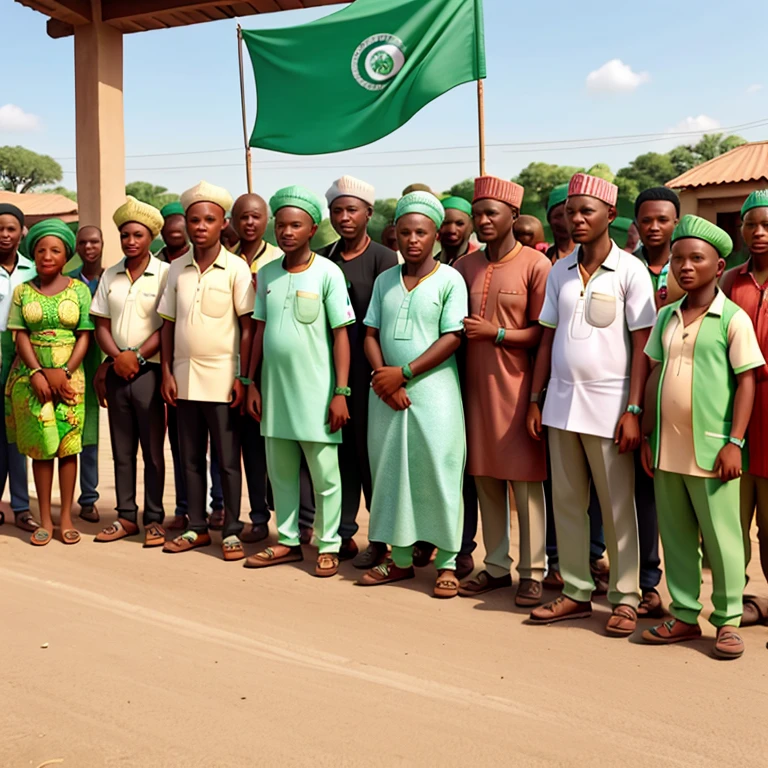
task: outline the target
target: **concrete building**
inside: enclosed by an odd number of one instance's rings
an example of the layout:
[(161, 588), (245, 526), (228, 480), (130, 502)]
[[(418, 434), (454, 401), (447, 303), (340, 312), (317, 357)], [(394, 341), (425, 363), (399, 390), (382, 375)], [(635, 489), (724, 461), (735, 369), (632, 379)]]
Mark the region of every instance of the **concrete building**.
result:
[(745, 144), (700, 165), (669, 181), (666, 186), (679, 191), (682, 215), (691, 214), (700, 216), (716, 224), (729, 233), (734, 242), (734, 253), (742, 250), (743, 245), (740, 233), (740, 209), (745, 199), (751, 192), (768, 186), (768, 141)]

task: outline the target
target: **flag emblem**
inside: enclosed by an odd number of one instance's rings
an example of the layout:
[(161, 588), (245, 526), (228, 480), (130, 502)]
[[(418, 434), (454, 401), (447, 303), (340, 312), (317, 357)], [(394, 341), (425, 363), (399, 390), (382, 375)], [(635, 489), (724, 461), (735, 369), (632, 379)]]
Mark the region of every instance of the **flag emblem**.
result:
[(357, 47), (352, 59), (352, 72), (355, 79), (360, 86), (370, 91), (381, 91), (392, 81), (401, 70), (405, 63), (404, 44), (398, 37), (390, 34), (377, 34), (366, 39)]

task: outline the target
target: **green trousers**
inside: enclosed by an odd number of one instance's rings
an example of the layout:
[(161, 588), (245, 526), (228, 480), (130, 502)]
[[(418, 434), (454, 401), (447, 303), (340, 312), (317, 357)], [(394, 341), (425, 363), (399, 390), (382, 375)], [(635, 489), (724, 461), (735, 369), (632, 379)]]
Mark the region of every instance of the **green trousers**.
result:
[[(413, 562), (413, 546), (409, 547), (401, 547), (392, 545), (392, 560), (397, 567), (404, 569), (412, 566)], [(456, 570), (456, 561), (458, 552), (450, 552), (437, 548), (434, 563), (436, 570)]]
[(706, 549), (713, 580), (712, 600), (714, 609), (709, 621), (715, 626), (739, 626), (742, 613), (742, 595), (745, 584), (745, 564), (740, 515), (740, 483), (738, 479), (725, 483), (716, 478), (702, 478), (655, 470), (654, 484), (660, 534), (663, 546), (667, 582), (672, 601), (670, 609), (673, 616), (684, 623), (696, 624), (703, 605), (699, 601), (701, 585), (702, 561), (701, 541)]
[(337, 444), (330, 444), (265, 437), (265, 443), (268, 475), (272, 487), (278, 530), (278, 542), (282, 545), (292, 547), (299, 546), (300, 470), (302, 451), (306, 459), (314, 490), (316, 508), (314, 530), (319, 553), (339, 553), (341, 540), (338, 534), (341, 515), (341, 503), (342, 497)]

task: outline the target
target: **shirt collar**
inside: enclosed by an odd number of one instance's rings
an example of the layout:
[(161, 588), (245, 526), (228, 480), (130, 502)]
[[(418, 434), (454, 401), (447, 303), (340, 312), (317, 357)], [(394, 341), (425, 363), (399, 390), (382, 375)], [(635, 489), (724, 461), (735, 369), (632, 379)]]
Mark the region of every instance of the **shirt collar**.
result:
[[(208, 268), (214, 267), (222, 269), (226, 269), (227, 265), (227, 254), (230, 252), (222, 245), (218, 254), (212, 265)], [(193, 266), (199, 271), (199, 267), (194, 260), (194, 247), (190, 247), (190, 251), (186, 254), (178, 259), (185, 259), (184, 267)]]
[[(723, 312), (726, 298), (725, 294), (718, 286), (715, 297), (707, 310), (706, 315), (711, 315), (721, 317)], [(687, 296), (683, 296), (683, 297), (670, 306), (673, 312), (679, 317), (682, 323), (682, 306)]]
[[(623, 252), (612, 239), (611, 241), (611, 249), (607, 257), (597, 269), (604, 268), (611, 271), (615, 271), (618, 269), (621, 256)], [(563, 259), (567, 264), (567, 269), (574, 269), (578, 264), (581, 251), (581, 246), (577, 246), (571, 254)]]
[[(157, 274), (158, 268), (160, 261), (152, 254), (150, 254), (149, 262), (142, 275), (153, 275)], [(127, 273), (127, 259), (124, 257), (120, 263), (117, 272), (119, 273)]]

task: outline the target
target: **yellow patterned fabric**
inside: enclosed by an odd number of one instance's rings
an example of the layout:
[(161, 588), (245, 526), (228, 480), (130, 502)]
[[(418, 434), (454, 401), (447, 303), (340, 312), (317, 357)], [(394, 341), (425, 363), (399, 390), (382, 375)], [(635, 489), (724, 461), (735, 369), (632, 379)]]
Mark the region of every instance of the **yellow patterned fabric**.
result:
[[(30, 381), (30, 370), (17, 356), (11, 369), (5, 389), (5, 409), (8, 440), (16, 443), (19, 451), (35, 460), (47, 460), (57, 457), (61, 458), (81, 452), (83, 430), (85, 419), (85, 376), (82, 364), (73, 372), (70, 384), (76, 395), (75, 405), (69, 405), (59, 400), (43, 404), (38, 400)], [(89, 312), (91, 300), (89, 289), (84, 283), (70, 279), (68, 287), (53, 296), (45, 296), (30, 282), (20, 285), (15, 289), (8, 325), (9, 330), (28, 332), (40, 366), (44, 368), (63, 368), (68, 362), (76, 342), (78, 332), (94, 330)]]

